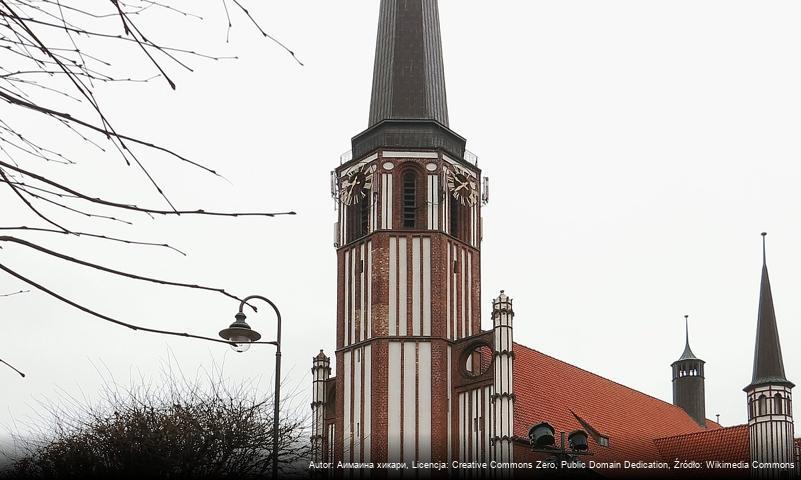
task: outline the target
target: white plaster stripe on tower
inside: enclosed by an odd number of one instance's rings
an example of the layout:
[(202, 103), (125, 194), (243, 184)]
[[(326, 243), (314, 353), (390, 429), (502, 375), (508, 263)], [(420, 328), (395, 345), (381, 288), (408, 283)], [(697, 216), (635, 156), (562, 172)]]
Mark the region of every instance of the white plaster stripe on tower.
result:
[(331, 423), (328, 428), (328, 458), (333, 460), (334, 456), (335, 434), (335, 424)]
[(351, 383), (352, 367), (351, 363), (352, 353), (346, 350), (343, 355), (344, 378), (343, 407), (344, 414), (343, 421), (343, 440), (344, 438), (343, 450), (344, 458), (348, 461), (352, 461), (352, 450), (351, 446), (352, 438), (352, 432), (351, 401), (351, 397), (352, 381)]
[(460, 393), (457, 398), (458, 408), (458, 443), (459, 447), (458, 460), (462, 461), (466, 461), (466, 442), (465, 419), (466, 415), (465, 408), (465, 401), (466, 393)]
[(383, 158), (407, 158), (411, 159), (413, 158), (417, 159), (421, 158), (426, 159), (437, 159), (439, 155), (435, 152), (416, 152), (388, 151), (384, 151), (382, 155)]
[(490, 460), (490, 441), (492, 421), (492, 414), (491, 401), (493, 390), (492, 386), (487, 386), (484, 391), (484, 403), (482, 411), (482, 415), (484, 422), (482, 434), (482, 441), (484, 446), (483, 451), (483, 458), (486, 462)]
[(473, 336), (472, 307), (473, 294), (472, 281), (472, 252), (467, 252), (467, 288), (464, 296), (467, 306), (467, 319), (468, 331), (467, 336)]
[(421, 273), (420, 269), (421, 259), (421, 237), (412, 237), (412, 284), (411, 288), (412, 294), (412, 310), (411, 314), (412, 330), (412, 335), (417, 336), (421, 335), (421, 314)]
[(408, 274), (407, 267), (407, 258), (408, 254), (407, 245), (407, 238), (401, 236), (398, 240), (398, 254), (399, 258), (398, 273), (398, 281), (399, 289), (398, 301), (399, 311), (398, 315), (399, 321), (398, 335), (405, 336), (408, 334), (407, 298), (408, 286), (407, 278)]
[(367, 344), (364, 348), (363, 360), (364, 370), (364, 382), (363, 386), (364, 398), (363, 404), (364, 412), (363, 422), (362, 426), (364, 434), (363, 447), (363, 456), (364, 462), (371, 462), (371, 455), (372, 427), (371, 423), (372, 417), (372, 380), (371, 376), (372, 372), (372, 358), (371, 345)]
[(472, 392), (471, 404), (472, 412), (471, 422), (472, 440), (472, 454), (471, 458), (474, 462), (479, 460), (479, 443), (480, 437), (479, 424), (479, 414), (481, 402), (480, 397), (480, 390), (475, 388)]
[(416, 343), (412, 342), (405, 342), (403, 345), (403, 460), (409, 464), (415, 460), (417, 435), (416, 426), (417, 405), (416, 378), (417, 370)]
[(371, 207), (370, 220), (368, 230), (370, 234), (378, 229), (378, 225), (377, 221), (378, 217), (378, 193), (376, 188), (379, 184), (379, 175), (376, 171), (372, 176), (373, 180), (372, 183), (372, 188), (369, 194), (368, 198), (371, 203)]
[(397, 237), (390, 237), (389, 242), (389, 316), (389, 335), (394, 336), (398, 334), (397, 305), (397, 245), (398, 241)]
[(451, 307), (451, 275), (448, 274), (448, 271), (451, 267), (451, 251), (450, 244), (449, 241), (446, 245), (446, 269), (445, 273), (446, 283), (446, 321), (447, 339), (455, 339), (454, 331), (452, 328), (452, 323), (451, 316), (452, 312)]
[(433, 198), (432, 202), (433, 218), (433, 228), (431, 229), (438, 230), (439, 228), (439, 209), (440, 205), (439, 196), (439, 175), (432, 175), (433, 189)]
[(464, 249), (460, 247), (461, 255), (461, 261), (459, 266), (461, 291), (460, 297), (461, 303), (461, 337), (469, 336), (467, 328), (466, 315), (466, 308), (468, 292), (466, 282), (466, 253)]
[(382, 180), (381, 193), (381, 229), (388, 229), (387, 223), (388, 215), (388, 190), (389, 174), (385, 173), (381, 175)]
[(422, 239), (423, 281), (422, 291), (423, 297), (423, 329), (422, 334), (425, 336), (431, 336), (431, 311), (432, 307), (431, 302), (431, 238), (427, 237)]
[[(450, 194), (447, 192), (445, 192), (444, 199), (442, 203), (442, 215), (443, 221), (442, 230), (445, 232), (450, 233)], [(443, 167), (443, 178), (447, 178), (447, 167)]]
[(393, 174), (387, 174), (386, 201), (387, 201), (386, 205), (387, 215), (386, 224), (385, 228), (389, 229), (393, 229)]
[(418, 460), (422, 462), (427, 462), (431, 461), (432, 434), (431, 430), (432, 418), (432, 360), (431, 343), (427, 342), (418, 343), (419, 355), (418, 361), (419, 369), (418, 373), (419, 391), (419, 406), (418, 425), (419, 429), (418, 436)]
[(373, 278), (372, 274), (373, 268), (372, 245), (372, 240), (367, 242), (367, 316), (367, 330), (366, 335), (368, 339), (372, 338), (372, 288)]
[(350, 300), (350, 311), (351, 333), (350, 337), (351, 343), (356, 343), (356, 317), (355, 313), (356, 307), (356, 250), (354, 247), (351, 251), (350, 287), (350, 291), (351, 295)]
[(346, 231), (346, 223), (347, 219), (346, 217), (347, 209), (342, 207), (341, 205), (336, 206), (338, 207), (340, 214), (340, 221), (338, 226), (339, 228), (339, 246), (344, 245), (348, 240), (345, 235)]
[(361, 457), (361, 432), (360, 425), (362, 421), (361, 407), (362, 395), (361, 389), (362, 367), (361, 357), (362, 351), (359, 347), (355, 351), (354, 370), (352, 384), (353, 382), (353, 411), (351, 416), (354, 430), (353, 450), (352, 461), (360, 461)]
[(366, 245), (362, 244), (360, 248), (360, 289), (359, 287), (360, 306), (359, 319), (360, 317), (359, 332), (359, 341), (365, 340), (366, 320), (366, 281), (365, 283), (366, 275), (366, 257), (365, 253)]
[(434, 198), (433, 185), (432, 176), (428, 174), (426, 183), (427, 185), (427, 195), (426, 197), (427, 201), (426, 206), (427, 204), (427, 221), (426, 225), (429, 230), (435, 229), (434, 222), (433, 224)]
[(450, 274), (451, 280), (451, 291), (452, 293), (451, 304), (453, 308), (453, 337), (455, 341), (462, 337), (459, 331), (459, 311), (457, 307), (459, 299), (459, 294), (456, 281), (456, 269), (455, 271), (452, 265), (458, 261), (458, 258), (456, 252), (456, 245), (451, 244), (451, 250), (453, 253), (452, 262), (448, 264), (448, 271), (452, 273)]
[(447, 347), (447, 361), (446, 365), (447, 375), (447, 415), (446, 419), (447, 441), (447, 460), (449, 464), (453, 460), (452, 449), (452, 379), (451, 375), (452, 367), (452, 348), (449, 344)]
[(344, 279), (343, 283), (344, 291), (344, 307), (343, 311), (344, 323), (344, 345), (347, 346), (351, 343), (350, 331), (349, 300), (350, 296), (349, 291), (350, 279), (349, 281), (350, 273), (350, 251), (346, 250), (344, 254)]
[(388, 399), (387, 408), (388, 422), (387, 443), (388, 461), (393, 462), (401, 461), (401, 397), (402, 363), (401, 352), (402, 346), (400, 342), (389, 342), (388, 372), (389, 376), (387, 380), (388, 388)]

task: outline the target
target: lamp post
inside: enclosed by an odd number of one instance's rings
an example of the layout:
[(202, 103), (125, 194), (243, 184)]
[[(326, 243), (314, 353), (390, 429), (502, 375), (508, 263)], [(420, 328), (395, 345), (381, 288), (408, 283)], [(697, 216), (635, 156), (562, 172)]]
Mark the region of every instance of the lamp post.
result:
[(548, 422), (543, 422), (531, 427), (528, 434), (532, 451), (551, 454), (561, 468), (562, 462), (571, 462), (575, 460), (577, 456), (584, 455), (593, 455), (588, 451), (587, 434), (584, 430), (576, 430), (567, 435), (567, 445), (566, 442), (566, 432), (561, 432), (560, 445), (555, 447), (555, 430)]
[(261, 338), (261, 334), (251, 328), (246, 322), (246, 316), (243, 311), (246, 304), (251, 300), (261, 300), (270, 305), (276, 314), (277, 324), (276, 340), (272, 342), (258, 342), (260, 343), (276, 345), (274, 403), (273, 434), (273, 448), (272, 479), (278, 479), (279, 429), (279, 416), (281, 369), (281, 314), (275, 304), (267, 298), (259, 295), (253, 295), (245, 298), (241, 301), (238, 312), (235, 316), (235, 322), (219, 332), (220, 337), (230, 342), (233, 349), (241, 353), (249, 349), (250, 345)]

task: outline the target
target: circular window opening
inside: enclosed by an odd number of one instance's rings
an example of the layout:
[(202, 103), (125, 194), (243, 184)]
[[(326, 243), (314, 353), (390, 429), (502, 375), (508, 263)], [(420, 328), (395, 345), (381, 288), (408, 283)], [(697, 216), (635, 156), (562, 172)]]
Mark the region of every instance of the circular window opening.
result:
[(486, 373), (489, 369), (493, 360), (493, 352), (491, 346), (484, 344), (477, 345), (465, 356), (464, 372), (469, 377), (477, 377)]

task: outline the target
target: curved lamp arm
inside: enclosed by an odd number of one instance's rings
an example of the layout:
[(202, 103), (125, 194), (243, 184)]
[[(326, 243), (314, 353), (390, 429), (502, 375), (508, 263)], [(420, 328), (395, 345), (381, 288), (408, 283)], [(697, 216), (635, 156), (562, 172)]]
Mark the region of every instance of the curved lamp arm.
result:
[(275, 313), (277, 321), (277, 326), (276, 341), (264, 341), (250, 342), (254, 344), (271, 344), (276, 346), (278, 352), (280, 353), (281, 331), (281, 316), (280, 312), (274, 303), (267, 298), (259, 295), (252, 295), (243, 299), (240, 304), (238, 313), (244, 315), (243, 310), (246, 304), (257, 310), (247, 303), (250, 300), (262, 300), (271, 306)]

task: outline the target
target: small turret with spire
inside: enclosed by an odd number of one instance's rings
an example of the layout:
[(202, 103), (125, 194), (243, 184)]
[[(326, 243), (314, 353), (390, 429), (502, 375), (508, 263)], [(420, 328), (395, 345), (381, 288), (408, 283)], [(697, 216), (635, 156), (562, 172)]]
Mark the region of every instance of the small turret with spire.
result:
[(701, 426), (706, 426), (705, 407), (705, 392), (704, 361), (695, 356), (690, 347), (689, 340), (689, 328), (688, 315), (685, 315), (685, 348), (679, 359), (672, 363), (673, 403), (684, 410)]
[[(766, 259), (766, 233), (762, 233), (763, 258), (753, 370), (751, 383), (743, 390), (747, 393), (748, 405), (748, 419), (751, 461), (764, 464), (789, 464), (794, 461), (794, 429), (791, 405), (793, 383), (786, 378)], [(789, 478), (791, 468), (763, 468), (752, 470), (752, 478)]]

